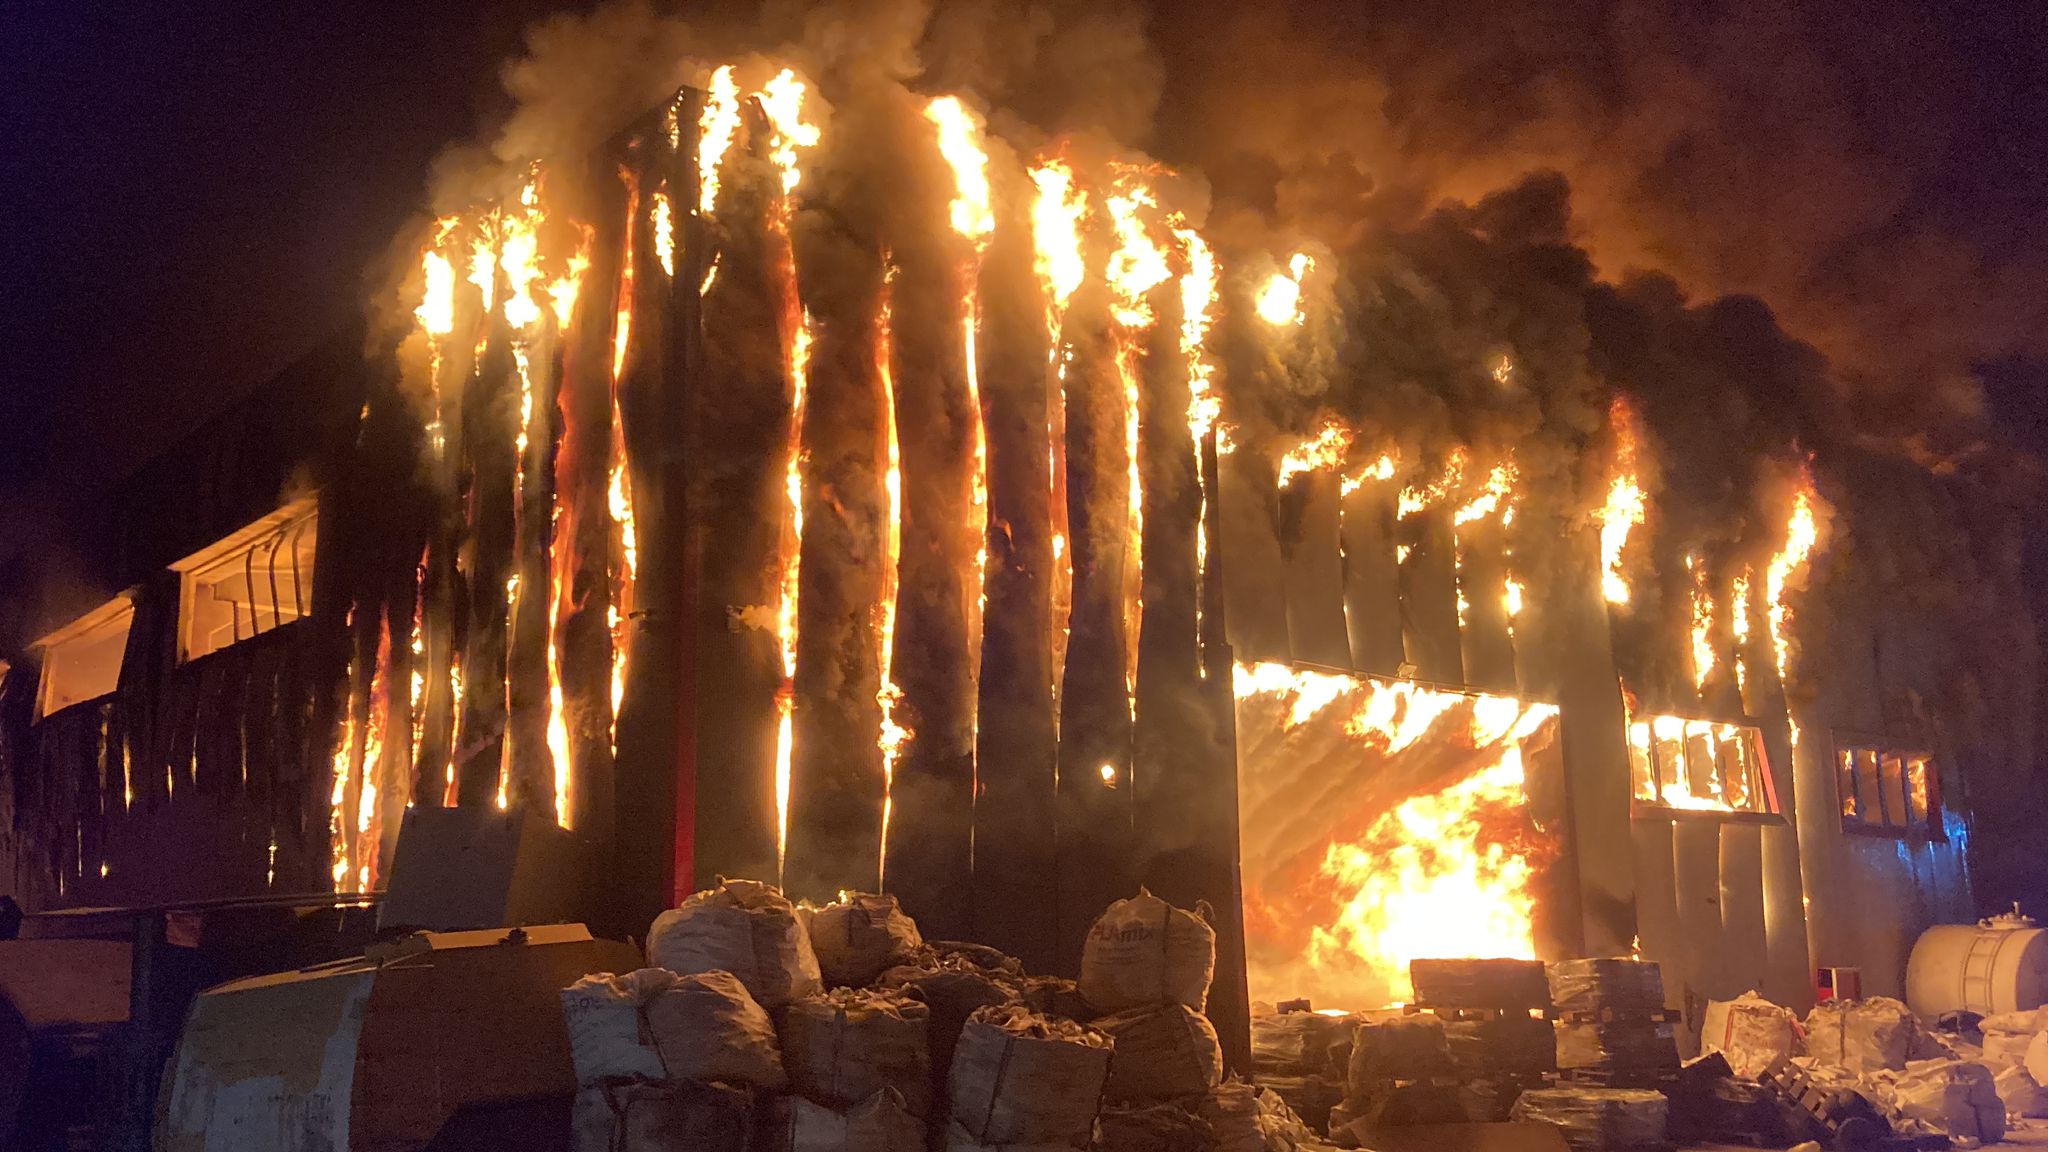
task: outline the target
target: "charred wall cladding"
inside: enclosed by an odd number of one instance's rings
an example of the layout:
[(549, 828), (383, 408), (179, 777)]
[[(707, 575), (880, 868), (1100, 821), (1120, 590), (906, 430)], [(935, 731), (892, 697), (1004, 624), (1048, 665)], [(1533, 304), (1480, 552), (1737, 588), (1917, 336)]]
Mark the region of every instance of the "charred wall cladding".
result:
[[(509, 166), (415, 236), (417, 257), (377, 309), (370, 384), (320, 476), (322, 565), (311, 617), (144, 681), (163, 653), (137, 650), (115, 700), (7, 731), (18, 806), (45, 888), (89, 882), (116, 747), (145, 783), (140, 811), (227, 791), (231, 840), (301, 884), (378, 888), (408, 806), (517, 807), (553, 818), (596, 850), (599, 924), (624, 932), (718, 874), (778, 880), (799, 898), (886, 887), (934, 934), (989, 941), (1041, 970), (1071, 969), (1094, 913), (1136, 887), (1220, 909), (1223, 971), (1240, 972), (1236, 871), (1261, 917), (1288, 903), (1270, 882), (1315, 890), (1321, 921), (1258, 926), (1371, 974), (1336, 978), (1300, 945), (1267, 973), (1278, 996), (1292, 963), (1348, 998), (1397, 999), (1400, 960), (1473, 941), (1378, 940), (1358, 872), (1410, 857), (1434, 818), (1483, 863), (1416, 862), (1425, 891), (1463, 875), (1488, 897), (1516, 887), (1515, 916), (1480, 936), (1532, 955), (1647, 953), (1673, 965), (1672, 997), (1698, 999), (1737, 978), (1797, 1003), (1813, 963), (1850, 946), (1802, 896), (1854, 891), (1834, 813), (1828, 681), (1882, 601), (1832, 549), (1851, 542), (1859, 457), (1759, 417), (1733, 450), (1695, 451), (1639, 331), (1653, 302), (1605, 290), (1563, 235), (1562, 190), (1552, 181), (1345, 247), (1210, 224), (1200, 181), (1087, 138), (1039, 139), (960, 100), (759, 64), (720, 68), (607, 139)], [(1985, 754), (1944, 699), (1898, 716), (1942, 766)], [(1631, 724), (1679, 734), (1631, 761)], [(1346, 685), (1296, 717), (1317, 676)], [(166, 643), (160, 614), (130, 644)]]

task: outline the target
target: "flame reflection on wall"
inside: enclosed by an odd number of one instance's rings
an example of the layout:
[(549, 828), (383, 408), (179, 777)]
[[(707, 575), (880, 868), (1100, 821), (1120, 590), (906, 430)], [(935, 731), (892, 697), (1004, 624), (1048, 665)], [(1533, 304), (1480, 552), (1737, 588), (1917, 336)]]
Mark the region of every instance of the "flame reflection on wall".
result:
[(1410, 960), (1431, 957), (1535, 957), (1538, 892), (1559, 846), (1546, 812), (1555, 800), (1559, 768), (1556, 706), (1389, 681), (1322, 673), (1271, 663), (1236, 667), (1241, 857), (1250, 989), (1254, 1001), (1310, 997), (1318, 1007), (1360, 1009), (1413, 999), (1406, 969)]

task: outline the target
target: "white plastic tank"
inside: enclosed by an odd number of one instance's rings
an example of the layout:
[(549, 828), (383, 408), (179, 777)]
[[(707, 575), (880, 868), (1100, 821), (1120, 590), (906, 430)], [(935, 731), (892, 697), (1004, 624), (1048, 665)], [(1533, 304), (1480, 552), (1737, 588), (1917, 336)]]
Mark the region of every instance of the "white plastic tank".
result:
[(1929, 1020), (1951, 1011), (1964, 1010), (1985, 1015), (2034, 1009), (2048, 1002), (2048, 932), (2016, 910), (2011, 913), (1980, 921), (1975, 925), (1937, 925), (1923, 932), (1913, 947), (1906, 971), (1906, 999), (1910, 1010)]

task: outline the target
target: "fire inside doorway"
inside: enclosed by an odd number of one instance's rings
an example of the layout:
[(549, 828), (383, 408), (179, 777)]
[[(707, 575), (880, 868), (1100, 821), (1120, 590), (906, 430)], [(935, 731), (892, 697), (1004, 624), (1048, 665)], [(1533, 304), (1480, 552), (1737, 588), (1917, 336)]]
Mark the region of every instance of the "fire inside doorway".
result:
[(1319, 1009), (1361, 1010), (1411, 1002), (1408, 962), (1419, 957), (1539, 957), (1551, 874), (1562, 853), (1563, 794), (1557, 706), (1399, 681), (1352, 677), (1273, 662), (1236, 667), (1240, 844), (1249, 991), (1254, 1004), (1307, 998)]

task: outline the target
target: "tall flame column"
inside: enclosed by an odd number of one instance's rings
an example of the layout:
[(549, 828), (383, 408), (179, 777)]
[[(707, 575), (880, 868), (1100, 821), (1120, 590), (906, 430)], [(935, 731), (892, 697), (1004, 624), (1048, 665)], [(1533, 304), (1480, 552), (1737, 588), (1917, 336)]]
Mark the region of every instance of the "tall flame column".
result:
[[(691, 522), (698, 535), (695, 560), (700, 576), (696, 652), (702, 666), (719, 670), (696, 684), (697, 783), (694, 818), (701, 842), (695, 865), (700, 883), (713, 874), (773, 878), (780, 874), (776, 773), (779, 721), (777, 702), (785, 680), (780, 636), (787, 460), (791, 421), (782, 334), (785, 305), (782, 283), (783, 246), (773, 238), (770, 219), (776, 197), (757, 160), (768, 136), (765, 118), (747, 114), (745, 148), (735, 147), (716, 171), (720, 191), (705, 226), (715, 250), (716, 274), (701, 297), (702, 387), (692, 395), (698, 457), (693, 469)], [(679, 270), (674, 291), (693, 295), (702, 281), (686, 282)]]
[(899, 721), (911, 731), (891, 783), (884, 883), (936, 937), (968, 932), (974, 795), (975, 627), (979, 623), (985, 523), (973, 497), (981, 418), (966, 334), (971, 242), (948, 225), (957, 184), (921, 107), (891, 111), (910, 124), (899, 142), (901, 175), (886, 212), (890, 250), (899, 270), (892, 290), (892, 378), (901, 458), (901, 562), (893, 673), (902, 694)]
[(1032, 971), (1050, 971), (1055, 963), (1056, 895), (1043, 880), (1055, 871), (1056, 732), (1052, 689), (1051, 606), (1053, 575), (1047, 369), (1052, 343), (1047, 327), (1045, 298), (1033, 272), (1033, 237), (1028, 210), (1031, 186), (1015, 181), (998, 184), (998, 223), (983, 264), (980, 285), (984, 324), (979, 344), (988, 429), (990, 533), (986, 620), (978, 699), (973, 938), (1015, 955)]

